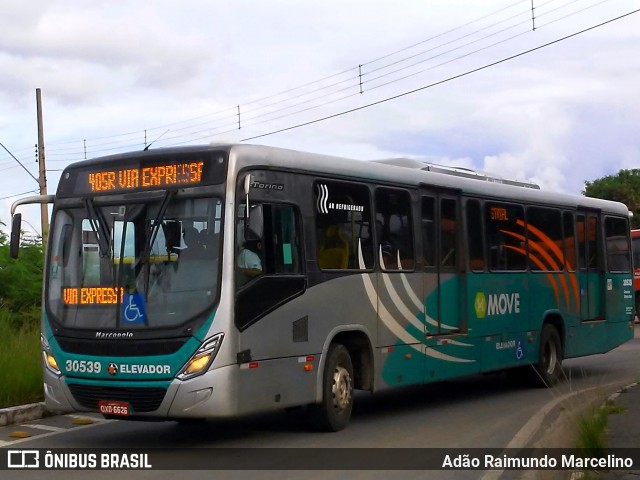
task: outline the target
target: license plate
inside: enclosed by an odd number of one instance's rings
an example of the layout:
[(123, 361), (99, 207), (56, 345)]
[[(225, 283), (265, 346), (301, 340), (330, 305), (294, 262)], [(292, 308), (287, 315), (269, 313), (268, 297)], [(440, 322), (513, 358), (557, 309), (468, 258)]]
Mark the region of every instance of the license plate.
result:
[(125, 416), (129, 416), (131, 413), (130, 405), (126, 402), (116, 401), (108, 401), (104, 400), (98, 402), (98, 406), (101, 413), (106, 415)]

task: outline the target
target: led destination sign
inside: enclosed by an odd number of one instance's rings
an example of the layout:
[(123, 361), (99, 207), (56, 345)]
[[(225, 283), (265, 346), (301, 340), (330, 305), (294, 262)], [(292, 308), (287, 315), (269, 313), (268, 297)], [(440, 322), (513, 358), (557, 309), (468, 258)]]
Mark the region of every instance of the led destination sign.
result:
[[(102, 192), (107, 193), (149, 188), (159, 188), (177, 186), (187, 186), (199, 184), (202, 180), (204, 161), (193, 161), (184, 163), (168, 164), (161, 164), (143, 167), (103, 170), (85, 172), (86, 180), (90, 192)], [(82, 191), (87, 187), (81, 186)]]
[(124, 288), (108, 287), (72, 287), (68, 288), (63, 288), (63, 299), (64, 305), (112, 305), (118, 303), (123, 303), (124, 295)]
[(168, 152), (142, 152), (138, 154), (129, 153), (79, 162), (66, 168), (59, 182), (56, 196), (62, 198), (82, 197), (86, 195), (99, 196), (135, 193), (139, 192), (176, 190), (222, 184), (227, 180), (228, 153), (224, 151), (208, 150), (200, 151), (193, 149), (173, 149)]

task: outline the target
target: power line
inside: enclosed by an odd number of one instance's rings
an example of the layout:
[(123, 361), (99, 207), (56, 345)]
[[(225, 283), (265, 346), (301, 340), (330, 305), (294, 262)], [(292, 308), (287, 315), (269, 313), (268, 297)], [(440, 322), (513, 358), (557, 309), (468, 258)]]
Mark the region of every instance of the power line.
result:
[[(361, 65), (369, 65), (380, 61), (456, 31), (473, 24), (489, 18), (520, 4), (522, 2), (515, 2), (507, 6), (459, 26), (411, 45), (402, 49), (378, 57), (367, 61)], [(342, 71), (286, 90), (244, 103), (242, 106), (255, 105), (304, 88), (321, 83), (327, 80), (333, 79), (351, 72), (357, 72), (359, 67), (353, 67)], [(321, 91), (358, 79), (359, 75), (356, 74), (346, 79), (328, 85), (322, 86), (311, 91), (296, 95), (292, 98), (286, 98), (258, 108), (258, 110), (268, 108), (272, 106), (286, 102)], [(235, 107), (210, 114), (204, 115), (172, 124), (168, 124), (162, 127), (154, 127), (146, 130), (149, 132), (156, 129), (187, 122), (217, 114), (234, 110), (233, 114), (222, 118), (221, 121), (228, 117), (229, 121), (221, 128), (228, 127), (232, 118), (235, 122)], [(77, 140), (58, 144), (54, 143), (49, 143), (48, 148), (48, 156), (58, 156), (56, 146), (79, 143)], [(104, 136), (91, 139), (95, 140), (115, 138), (135, 135), (135, 131), (125, 134)], [(137, 143), (133, 145), (123, 145), (116, 147), (97, 150), (93, 149), (94, 152), (114, 150), (121, 148), (126, 148), (137, 145)], [(205, 122), (200, 124), (183, 127), (186, 129), (204, 125), (211, 122)], [(111, 145), (119, 142), (105, 142), (97, 146), (104, 146)], [(269, 112), (263, 115), (271, 115), (288, 107)], [(255, 115), (253, 115), (252, 120), (262, 115)], [(293, 108), (300, 105), (296, 104), (288, 108)], [(491, 28), (492, 24), (483, 29)], [(385, 68), (385, 66), (375, 69)], [(255, 111), (255, 108), (249, 111)], [(171, 131), (177, 131), (175, 128)], [(138, 132), (139, 137), (142, 134)]]
[(328, 116), (274, 131), (239, 140), (243, 142), (291, 130), (337, 117), (358, 111), (412, 94), (466, 76), (509, 61), (555, 44), (603, 26), (634, 14), (640, 12), (640, 8), (622, 15), (563, 37), (516, 54), (457, 75), (452, 76), (434, 83), (396, 95), (374, 102)]
[[(249, 128), (340, 102), (363, 93), (357, 86), (368, 85), (365, 93), (382, 88), (444, 65), (457, 61), (525, 34), (528, 30), (471, 51), (432, 66), (416, 71), (410, 71), (405, 75), (380, 83), (382, 79), (413, 69), (417, 66), (504, 33), (508, 30), (530, 22), (530, 9), (513, 15), (453, 39), (396, 60), (386, 62), (381, 66), (362, 72), (361, 67), (390, 59), (394, 56), (481, 21), (495, 16), (524, 3), (517, 2), (442, 33), (388, 54), (380, 56), (361, 65), (246, 103), (241, 106), (253, 105), (257, 107), (242, 111), (242, 128)], [(192, 142), (237, 131), (240, 105), (190, 119), (166, 125), (189, 125), (171, 129), (172, 134), (165, 137), (158, 143), (175, 145)], [(118, 138), (123, 140), (102, 142), (91, 146), (91, 155), (144, 146), (141, 132), (98, 137), (90, 140), (106, 140)], [(48, 155), (50, 161), (65, 162), (86, 158), (86, 140), (49, 144)], [(529, 18), (443, 52), (384, 73), (384, 70), (469, 38), (524, 15)], [(536, 6), (536, 20), (579, 1), (571, 0), (547, 12), (541, 12), (541, 8), (557, 0), (549, 0)], [(595, 4), (547, 23), (553, 23), (610, 0), (603, 0)], [(70, 147), (52, 148), (51, 145), (68, 145), (85, 142), (85, 149)], [(226, 112), (230, 115), (193, 124), (192, 122)], [(144, 131), (145, 135), (162, 127), (153, 127)], [(279, 100), (274, 99), (292, 92), (299, 92)], [(431, 84), (435, 86), (458, 76)], [(258, 104), (269, 100), (276, 100), (264, 105)], [(336, 80), (327, 85), (321, 83), (329, 80)], [(249, 137), (260, 138), (270, 133)], [(373, 72), (381, 72), (378, 76), (372, 77)], [(350, 75), (342, 81), (338, 78), (346, 75)], [(320, 119), (302, 124), (316, 123)], [(370, 105), (388, 101), (385, 99)]]
[(0, 142), (0, 146), (20, 165), (39, 185), (41, 183), (15, 156)]
[[(245, 127), (252, 127), (270, 121), (278, 120), (290, 116), (295, 115), (333, 103), (335, 103), (357, 95), (358, 94), (350, 94), (344, 96), (307, 107), (291, 112), (278, 115), (276, 113), (285, 112), (293, 108), (316, 101), (320, 99), (326, 99), (326, 95), (319, 96), (299, 102), (293, 105), (270, 111), (247, 118), (244, 123)], [(217, 130), (211, 131), (211, 127), (189, 132), (189, 133), (170, 136), (163, 140), (167, 142), (171, 145), (177, 145), (196, 141), (213, 137), (214, 136), (236, 131), (235, 121), (222, 126), (228, 128), (224, 130)], [(467, 53), (447, 61), (426, 69), (411, 73), (400, 78), (397, 78), (385, 83), (370, 86), (367, 91), (371, 91), (422, 73), (427, 71), (472, 55), (496, 45), (510, 40), (525, 33), (524, 32)], [(99, 150), (101, 151), (116, 150), (139, 145), (137, 142), (135, 145), (120, 146)], [(334, 95), (349, 89), (349, 88), (334, 91), (329, 95)], [(256, 138), (271, 134), (270, 132), (265, 134), (249, 137), (249, 139)], [(377, 80), (386, 75), (382, 76), (365, 81), (370, 82)], [(318, 119), (301, 125), (322, 121), (322, 119)], [(591, 8), (608, 0), (603, 1), (585, 8)], [(454, 48), (444, 53), (450, 53), (460, 48)], [(418, 63), (425, 63), (421, 61), (406, 67), (407, 68), (414, 66)], [(562, 6), (562, 7), (576, 2), (574, 0)], [(467, 46), (478, 42), (476, 41), (463, 45)], [(495, 35), (491, 34), (482, 38), (484, 39)], [(399, 69), (391, 73), (397, 73), (404, 69)], [(580, 12), (574, 12), (566, 16), (574, 15)], [(368, 105), (374, 105), (381, 102), (374, 102)], [(435, 85), (449, 80), (447, 79), (443, 80), (445, 81), (435, 83)], [(332, 116), (322, 117), (325, 119), (332, 118)], [(273, 133), (286, 130), (275, 130)], [(189, 127), (185, 127), (179, 130), (185, 130)], [(67, 158), (63, 161), (68, 161), (71, 159)], [(547, 24), (549, 24), (559, 20), (555, 20)], [(337, 116), (343, 114), (341, 111)], [(460, 38), (469, 37), (467, 35)], [(207, 125), (207, 121), (205, 123), (201, 125)], [(240, 141), (245, 141), (248, 139), (244, 139)], [(253, 120), (264, 119), (259, 121)], [(435, 57), (442, 55), (436, 55)], [(367, 106), (361, 107), (366, 108)], [(184, 140), (180, 139), (187, 138)]]
[[(255, 120), (261, 118), (265, 120), (247, 123), (246, 119), (242, 126), (246, 127), (251, 127), (269, 121), (277, 120), (304, 112), (346, 99), (357, 95), (356, 93), (348, 94), (336, 99), (325, 101), (321, 104), (314, 105), (277, 116), (272, 116), (280, 112), (285, 112), (293, 108), (320, 100), (325, 100), (328, 95), (334, 95), (341, 92), (353, 90), (353, 86), (320, 95), (312, 98), (308, 98), (300, 102), (274, 110), (249, 117), (249, 120)], [(467, 53), (430, 68), (418, 71), (376, 86), (370, 86), (367, 91), (379, 88), (425, 72), (426, 71), (469, 56), (478, 52), (507, 41), (529, 32), (528, 28), (527, 31), (521, 33)], [(480, 38), (456, 48), (451, 49), (443, 54), (435, 55), (427, 60), (450, 53), (461, 48), (477, 43), (490, 37), (502, 33), (511, 28), (529, 22), (528, 18), (525, 22), (520, 22), (516, 24)], [(229, 132), (234, 130), (226, 130), (222, 132), (218, 131), (213, 131), (207, 136), (196, 138), (190, 138), (184, 141), (180, 142), (180, 144), (198, 140)], [(371, 82), (388, 75), (396, 73), (414, 67), (420, 63), (424, 63), (424, 60), (402, 68), (387, 74), (365, 81), (365, 82)], [(191, 132), (192, 135), (203, 133), (208, 130), (201, 130), (197, 132)], [(178, 137), (166, 138), (167, 142), (184, 136), (176, 136)], [(574, 0), (560, 7), (564, 7), (576, 1)], [(488, 29), (488, 27), (475, 31), (475, 33)], [(455, 41), (468, 37), (468, 35), (464, 35)], [(542, 5), (546, 5), (555, 0), (550, 0)], [(452, 43), (451, 41), (440, 45), (440, 46)], [(494, 26), (503, 22), (499, 22), (491, 25)], [(575, 11), (570, 15), (580, 13)], [(313, 91), (323, 90), (322, 88)], [(602, 0), (606, 2), (611, 0)], [(394, 65), (399, 62), (393, 62)], [(509, 19), (515, 18), (511, 16)]]
[[(374, 90), (425, 72), (470, 56), (487, 49), (514, 39), (527, 33), (529, 31), (525, 31), (493, 43), (430, 67), (381, 84), (369, 87), (367, 91)], [(277, 120), (318, 108), (359, 95), (357, 93), (347, 94), (347, 95), (318, 104), (274, 117), (268, 118), (268, 120), (250, 123), (249, 127), (269, 121)], [(253, 117), (250, 119), (260, 118), (301, 105), (310, 103), (316, 100), (327, 97), (323, 95), (303, 101), (289, 107), (286, 107)], [(224, 132), (213, 132), (209, 135), (200, 138), (185, 140), (179, 144), (205, 139), (217, 134), (227, 133), (234, 130), (229, 130)], [(346, 88), (333, 92), (334, 94), (350, 89)], [(382, 75), (369, 81), (373, 81), (379, 79), (387, 75)], [(450, 53), (460, 48), (454, 48), (444, 53)], [(406, 68), (396, 70), (391, 73), (398, 73)], [(477, 42), (468, 42), (465, 46), (470, 45)], [(495, 35), (488, 35), (482, 38), (487, 38)], [(585, 9), (591, 8), (596, 5), (591, 5)], [(599, 4), (610, 0), (602, 0)], [(583, 9), (572, 14), (580, 13)], [(550, 22), (542, 26), (548, 25), (554, 22)], [(442, 55), (435, 55), (432, 59)], [(424, 63), (422, 61), (415, 64)], [(520, 23), (528, 23), (528, 21)], [(501, 32), (508, 30), (504, 29)]]
[(365, 66), (390, 57), (399, 53), (401, 53), (415, 47), (426, 43), (430, 41), (441, 37), (470, 25), (477, 23), (482, 20), (489, 18), (497, 14), (512, 8), (522, 3), (519, 1), (508, 6), (483, 16), (459, 26), (421, 41), (408, 46), (364, 63), (361, 65)]
[(16, 197), (28, 194), (29, 193), (36, 193), (40, 190), (35, 189), (37, 190), (31, 190), (20, 193), (7, 196), (3, 197), (0, 197), (0, 200), (4, 200), (10, 198)]

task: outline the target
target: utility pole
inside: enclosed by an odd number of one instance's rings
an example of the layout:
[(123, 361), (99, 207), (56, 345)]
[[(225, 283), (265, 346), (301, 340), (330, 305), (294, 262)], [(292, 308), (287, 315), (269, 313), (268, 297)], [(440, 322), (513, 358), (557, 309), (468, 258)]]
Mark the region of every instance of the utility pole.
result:
[[(36, 91), (37, 113), (38, 139), (38, 150), (39, 178), (40, 194), (46, 196), (47, 192), (45, 158), (45, 153), (44, 138), (43, 125), (42, 108), (41, 89), (37, 87)], [(48, 205), (44, 202), (41, 206), (41, 219), (42, 237), (43, 245), (45, 245), (47, 241), (49, 228), (48, 209)]]

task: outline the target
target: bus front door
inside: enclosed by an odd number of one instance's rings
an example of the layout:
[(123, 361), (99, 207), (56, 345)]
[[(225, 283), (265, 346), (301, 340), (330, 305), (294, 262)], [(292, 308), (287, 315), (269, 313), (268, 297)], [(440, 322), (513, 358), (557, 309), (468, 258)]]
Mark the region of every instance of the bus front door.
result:
[(423, 248), (424, 270), (423, 292), (424, 296), (425, 336), (453, 334), (465, 331), (462, 321), (463, 316), (461, 311), (464, 285), (462, 276), (458, 267), (461, 256), (460, 247), (461, 223), (459, 198), (452, 194), (423, 192), (421, 200), (422, 242)]

